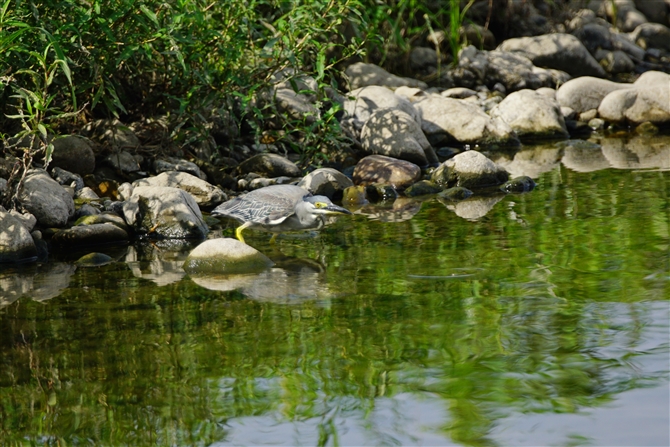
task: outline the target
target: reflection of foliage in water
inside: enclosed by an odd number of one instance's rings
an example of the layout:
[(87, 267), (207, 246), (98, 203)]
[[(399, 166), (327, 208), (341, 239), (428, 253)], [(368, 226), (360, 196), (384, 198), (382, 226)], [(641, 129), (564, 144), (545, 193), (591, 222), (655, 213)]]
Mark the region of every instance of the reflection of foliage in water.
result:
[[(636, 370), (636, 358), (646, 320), (644, 300), (668, 300), (668, 285), (668, 176), (658, 172), (577, 174), (558, 169), (543, 176), (535, 193), (504, 198), (486, 217), (475, 223), (456, 218), (437, 202), (426, 203), (414, 219), (399, 223), (341, 221), (323, 232), (320, 240), (280, 240), (286, 256), (317, 258), (326, 266), (325, 279), (334, 299), (289, 305), (249, 300), (238, 292), (222, 293), (204, 290), (188, 280), (157, 287), (154, 283), (133, 277), (124, 264), (77, 270), (68, 289), (57, 298), (41, 303), (22, 299), (0, 310), (0, 440), (118, 445), (206, 444), (226, 438), (226, 423), (239, 417), (272, 415), (279, 420), (312, 421), (322, 444), (337, 440), (337, 417), (366, 419), (381, 398), (406, 393), (440, 396), (450, 417), (441, 428), (454, 441), (470, 445), (495, 445), (489, 434), (498, 421), (513, 412), (574, 412), (601, 405), (626, 390), (656, 384), (666, 376)], [(384, 442), (393, 442), (393, 433), (386, 432)], [(260, 249), (267, 240), (258, 234)]]

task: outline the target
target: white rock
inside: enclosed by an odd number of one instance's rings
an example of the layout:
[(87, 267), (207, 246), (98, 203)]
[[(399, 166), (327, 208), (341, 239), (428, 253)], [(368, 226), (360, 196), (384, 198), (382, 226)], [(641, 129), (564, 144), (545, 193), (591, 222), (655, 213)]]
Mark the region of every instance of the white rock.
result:
[(497, 118), (507, 123), (516, 133), (520, 139), (565, 138), (569, 137), (559, 105), (555, 100), (532, 90), (527, 89), (511, 93), (499, 104), (493, 108), (490, 114), (492, 118)]
[(189, 173), (178, 171), (169, 171), (161, 173), (157, 176), (137, 180), (133, 183), (133, 187), (144, 186), (163, 186), (179, 188), (191, 194), (195, 199), (199, 206), (208, 207), (217, 205), (228, 199), (221, 189)]

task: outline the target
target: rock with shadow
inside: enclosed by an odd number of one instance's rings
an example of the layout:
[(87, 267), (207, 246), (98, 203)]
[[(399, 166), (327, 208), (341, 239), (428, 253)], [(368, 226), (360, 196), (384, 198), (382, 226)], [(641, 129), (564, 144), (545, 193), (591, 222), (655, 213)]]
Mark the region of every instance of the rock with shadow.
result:
[(30, 262), (37, 259), (37, 249), (29, 230), (19, 219), (0, 207), (0, 264), (5, 263), (13, 263)]
[(192, 195), (198, 205), (202, 207), (213, 207), (228, 199), (220, 188), (212, 185), (206, 181), (187, 172), (173, 171), (168, 172), (164, 172), (156, 176), (137, 180), (133, 183), (133, 187), (144, 186), (151, 186), (172, 187), (181, 189)]
[(360, 160), (355, 167), (353, 175), (353, 180), (355, 185), (366, 186), (377, 183), (386, 184), (390, 185), (397, 189), (404, 189), (419, 180), (421, 175), (421, 169), (415, 164), (407, 161), (381, 155), (370, 155)]
[(478, 106), (465, 100), (460, 100), (434, 95), (414, 104), (421, 116), (421, 127), (429, 141), (436, 147), (454, 142), (485, 145), (518, 145), (519, 141), (513, 129), (503, 121), (495, 119), (488, 115)]
[(522, 141), (528, 141), (544, 139), (565, 139), (569, 137), (559, 104), (553, 99), (535, 91), (524, 89), (510, 94), (505, 99), (492, 109), (490, 114), (492, 118), (500, 119), (509, 125)]
[(178, 188), (151, 186), (141, 186), (134, 188), (131, 198), (123, 203), (123, 214), (126, 222), (137, 234), (156, 239), (203, 239), (209, 231), (198, 206), (192, 195)]
[(459, 154), (441, 164), (431, 175), (431, 180), (435, 183), (447, 187), (459, 186), (472, 190), (482, 189), (500, 185), (504, 183), (509, 179), (509, 175), (507, 171), (479, 152), (471, 150)]
[(361, 142), (364, 149), (367, 153), (383, 155), (411, 162), (420, 166), (425, 166), (437, 162), (437, 158), (434, 153), (431, 146), (423, 132), (421, 126), (408, 114), (400, 110), (392, 109), (382, 109), (377, 111), (367, 120), (361, 132)]

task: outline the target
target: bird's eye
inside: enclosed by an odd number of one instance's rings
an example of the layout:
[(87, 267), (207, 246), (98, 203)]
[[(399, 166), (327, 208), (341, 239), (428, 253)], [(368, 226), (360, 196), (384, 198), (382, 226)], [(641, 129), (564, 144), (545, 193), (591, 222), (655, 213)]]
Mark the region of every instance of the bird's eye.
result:
[(327, 204), (323, 202), (315, 202), (315, 207), (318, 208), (326, 208), (327, 206)]

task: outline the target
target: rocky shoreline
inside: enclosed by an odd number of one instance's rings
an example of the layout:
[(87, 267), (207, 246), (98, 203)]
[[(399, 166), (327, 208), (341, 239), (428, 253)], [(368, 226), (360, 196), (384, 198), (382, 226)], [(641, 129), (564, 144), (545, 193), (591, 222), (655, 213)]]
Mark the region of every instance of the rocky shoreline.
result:
[[(414, 47), (409, 58), (417, 77), (399, 77), (375, 65), (358, 61), (344, 70), (350, 91), (320, 90), (314, 78), (288, 69), (275, 74), (274, 82), (257, 100), (271, 103), (280, 114), (307, 122), (321, 118), (322, 98), (340, 105), (340, 127), (353, 144), (340, 154), (327, 154), (332, 166), (306, 172), (269, 139), (259, 144), (241, 144), (215, 156), (210, 147), (201, 147), (190, 162), (182, 153), (169, 156), (152, 153), (151, 141), (165, 126), (161, 121), (125, 124), (115, 120), (92, 121), (77, 135), (55, 137), (53, 160), (46, 169), (33, 168), (18, 179), (19, 160), (0, 159), (0, 193), (10, 191), (12, 186), (22, 182), (12, 201), (17, 210), (0, 209), (0, 263), (13, 264), (43, 262), (55, 251), (106, 244), (127, 244), (136, 238), (202, 240), (221, 224), (206, 213), (232, 196), (272, 184), (295, 183), (315, 194), (325, 195), (351, 209), (369, 213), (390, 212), (389, 220), (410, 218), (413, 214), (402, 207), (416, 197), (435, 196), (455, 206), (467, 198), (531, 191), (538, 172), (522, 171), (505, 160), (491, 160), (485, 154), (498, 148), (513, 154), (523, 144), (545, 141), (561, 141), (581, 152), (599, 153), (598, 144), (572, 139), (617, 132), (648, 135), (663, 131), (670, 123), (670, 29), (666, 26), (668, 3), (617, 1), (620, 31), (597, 13), (611, 2), (602, 2), (599, 10), (583, 9), (557, 28), (563, 32), (509, 39), (488, 50), (469, 45), (461, 50), (458, 65), (441, 67), (440, 52), (434, 47)], [(212, 123), (212, 132), (235, 133), (222, 122)], [(392, 207), (384, 206), (366, 212), (365, 207), (374, 202), (393, 203)], [(482, 27), (478, 35), (489, 47), (493, 38)], [(649, 7), (644, 15), (635, 5)], [(479, 210), (467, 218), (478, 218)]]

